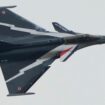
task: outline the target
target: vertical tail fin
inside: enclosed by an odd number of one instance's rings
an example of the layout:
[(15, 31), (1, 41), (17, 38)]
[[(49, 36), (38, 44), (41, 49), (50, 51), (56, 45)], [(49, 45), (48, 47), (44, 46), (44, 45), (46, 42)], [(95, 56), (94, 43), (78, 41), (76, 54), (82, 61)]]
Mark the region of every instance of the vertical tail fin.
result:
[(77, 34), (74, 32), (69, 30), (63, 26), (56, 22), (54, 22), (52, 23), (56, 31), (66, 33), (73, 34)]

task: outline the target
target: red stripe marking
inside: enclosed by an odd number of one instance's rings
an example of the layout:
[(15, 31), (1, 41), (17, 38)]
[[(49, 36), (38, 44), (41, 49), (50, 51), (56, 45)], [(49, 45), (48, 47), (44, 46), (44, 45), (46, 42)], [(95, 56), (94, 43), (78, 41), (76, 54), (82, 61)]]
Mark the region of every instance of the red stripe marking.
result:
[(60, 53), (60, 57), (67, 53), (68, 51), (72, 49), (72, 47), (70, 48), (65, 50), (61, 52)]

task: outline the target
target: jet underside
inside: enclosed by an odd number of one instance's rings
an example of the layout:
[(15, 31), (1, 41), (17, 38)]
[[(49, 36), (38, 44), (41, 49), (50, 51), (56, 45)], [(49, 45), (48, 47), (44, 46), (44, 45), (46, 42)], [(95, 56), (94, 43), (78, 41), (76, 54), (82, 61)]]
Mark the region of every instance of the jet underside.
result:
[(9, 93), (10, 97), (12, 95), (22, 95), (27, 94), (27, 92), (32, 85), (50, 68), (52, 63), (57, 59), (59, 59), (64, 62), (65, 61), (76, 51), (82, 48), (93, 45), (97, 44), (101, 44), (105, 43), (105, 37), (103, 36), (96, 36), (85, 34), (78, 33), (69, 30), (59, 24), (53, 21), (53, 25), (56, 31), (59, 31), (57, 32), (50, 32), (44, 29), (16, 14), (8, 9), (13, 7), (15, 6), (10, 6), (12, 7), (1, 7), (0, 10), (0, 64), (6, 83)]

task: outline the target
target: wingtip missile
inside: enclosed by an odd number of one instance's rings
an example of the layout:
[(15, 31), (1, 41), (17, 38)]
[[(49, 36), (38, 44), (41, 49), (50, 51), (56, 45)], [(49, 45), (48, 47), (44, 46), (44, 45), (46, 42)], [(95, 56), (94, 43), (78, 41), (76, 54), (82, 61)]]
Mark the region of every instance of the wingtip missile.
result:
[(18, 6), (14, 5), (12, 6), (4, 6), (0, 7), (0, 9), (3, 9), (14, 8)]

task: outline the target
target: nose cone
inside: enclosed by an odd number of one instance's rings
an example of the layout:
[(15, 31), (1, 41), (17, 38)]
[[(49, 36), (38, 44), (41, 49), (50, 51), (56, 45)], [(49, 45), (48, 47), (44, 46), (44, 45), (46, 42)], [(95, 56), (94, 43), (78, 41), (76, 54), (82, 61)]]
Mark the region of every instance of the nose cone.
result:
[(101, 36), (89, 35), (85, 34), (87, 35), (81, 35), (69, 37), (65, 37), (64, 39), (64, 43), (67, 44), (93, 44), (91, 45), (96, 44), (104, 44), (105, 42), (105, 36)]
[(105, 42), (105, 36), (99, 36), (98, 44), (99, 43), (100, 44), (104, 44)]
[(83, 35), (81, 35), (69, 37), (64, 38), (66, 44), (71, 44), (69, 43), (76, 44), (86, 44), (90, 43), (93, 44), (91, 43), (95, 44), (104, 43), (105, 41), (105, 36), (97, 36), (85, 34)]

